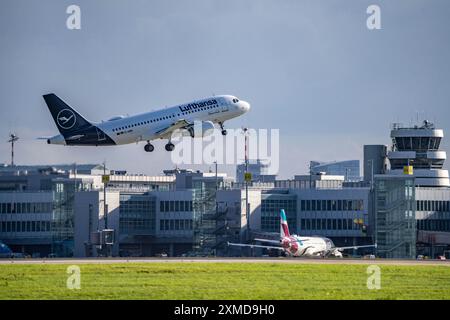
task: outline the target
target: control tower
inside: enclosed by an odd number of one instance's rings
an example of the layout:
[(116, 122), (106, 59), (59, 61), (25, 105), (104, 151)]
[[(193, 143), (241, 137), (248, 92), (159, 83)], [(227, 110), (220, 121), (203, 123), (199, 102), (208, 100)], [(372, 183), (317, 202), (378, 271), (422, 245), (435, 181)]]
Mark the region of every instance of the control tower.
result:
[(392, 149), (388, 153), (388, 157), (391, 169), (390, 174), (403, 174), (405, 166), (412, 166), (417, 186), (430, 187), (450, 187), (448, 170), (443, 170), (443, 165), (446, 159), (446, 152), (439, 149), (441, 141), (444, 136), (443, 129), (436, 129), (433, 123), (426, 120), (422, 124), (409, 127), (405, 127), (397, 123), (393, 124), (391, 132), (392, 144)]

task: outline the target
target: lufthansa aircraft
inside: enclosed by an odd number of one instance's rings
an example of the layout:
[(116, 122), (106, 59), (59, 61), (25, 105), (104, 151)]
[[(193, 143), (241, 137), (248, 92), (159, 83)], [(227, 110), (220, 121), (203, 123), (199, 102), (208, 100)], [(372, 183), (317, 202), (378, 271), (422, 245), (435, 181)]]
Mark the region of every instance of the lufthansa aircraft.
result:
[(247, 244), (227, 243), (231, 246), (272, 249), (281, 250), (285, 252), (290, 256), (299, 257), (303, 256), (310, 257), (318, 256), (323, 257), (333, 256), (342, 258), (342, 250), (355, 249), (366, 247), (376, 247), (376, 245), (353, 246), (345, 247), (335, 247), (333, 241), (324, 237), (302, 237), (295, 235), (290, 235), (286, 217), (284, 210), (282, 209), (280, 213), (280, 240), (254, 239), (257, 241), (270, 243), (279, 245), (280, 246), (275, 246), (253, 245)]
[[(146, 141), (145, 152), (152, 152), (155, 148), (149, 141), (157, 139), (167, 139), (168, 143), (164, 146), (167, 151), (174, 151), (174, 145), (171, 141), (171, 135), (177, 129), (193, 137), (206, 135), (214, 128), (214, 124), (218, 124), (225, 136), (227, 132), (223, 125), (225, 121), (239, 116), (249, 111), (250, 104), (230, 95), (219, 95), (167, 108), (132, 116), (118, 116), (99, 123), (95, 123), (87, 120), (53, 93), (42, 96), (45, 101), (56, 124), (60, 134), (55, 136), (41, 139), (46, 139), (48, 144), (53, 144), (75, 146), (100, 146), (121, 145)], [(194, 130), (194, 123), (201, 123), (200, 130)]]

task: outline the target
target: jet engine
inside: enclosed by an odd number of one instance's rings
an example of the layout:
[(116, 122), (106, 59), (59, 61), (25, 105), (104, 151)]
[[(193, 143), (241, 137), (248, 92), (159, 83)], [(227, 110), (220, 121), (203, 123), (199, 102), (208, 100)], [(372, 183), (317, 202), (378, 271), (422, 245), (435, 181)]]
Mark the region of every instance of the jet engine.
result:
[(192, 125), (190, 126), (186, 129), (187, 133), (187, 134), (184, 135), (190, 135), (192, 138), (209, 136), (209, 135), (213, 134), (215, 128), (213, 122), (211, 121), (203, 121), (201, 122), (196, 122)]

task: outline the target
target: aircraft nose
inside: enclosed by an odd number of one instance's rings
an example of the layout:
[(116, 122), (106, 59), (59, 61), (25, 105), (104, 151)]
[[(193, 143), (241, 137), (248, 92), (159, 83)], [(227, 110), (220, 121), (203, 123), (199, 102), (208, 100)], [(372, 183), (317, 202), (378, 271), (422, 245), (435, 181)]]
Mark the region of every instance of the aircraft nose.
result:
[(239, 104), (239, 109), (245, 113), (249, 111), (250, 109), (250, 104), (248, 102), (244, 101), (240, 101)]

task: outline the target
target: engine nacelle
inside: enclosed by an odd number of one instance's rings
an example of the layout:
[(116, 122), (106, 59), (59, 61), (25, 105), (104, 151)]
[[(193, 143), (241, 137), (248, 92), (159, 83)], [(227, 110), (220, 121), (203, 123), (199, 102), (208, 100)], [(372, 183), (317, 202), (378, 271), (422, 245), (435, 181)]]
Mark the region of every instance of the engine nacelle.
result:
[(51, 137), (47, 139), (47, 143), (50, 144), (62, 145), (66, 145), (66, 143), (65, 138), (61, 135), (58, 135)]
[(333, 256), (339, 258), (343, 258), (343, 256), (342, 252), (337, 249), (335, 249), (332, 253)]
[(195, 124), (186, 129), (186, 133), (182, 135), (188, 135), (192, 137), (192, 138), (209, 136), (209, 135), (213, 134), (215, 128), (213, 122), (211, 121), (204, 121), (200, 122), (195, 122)]

